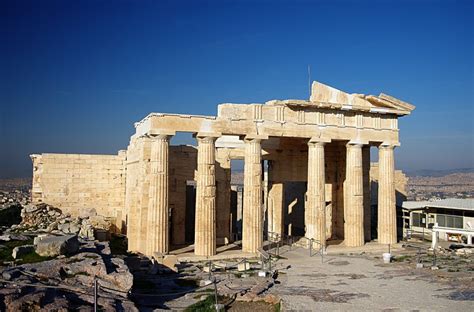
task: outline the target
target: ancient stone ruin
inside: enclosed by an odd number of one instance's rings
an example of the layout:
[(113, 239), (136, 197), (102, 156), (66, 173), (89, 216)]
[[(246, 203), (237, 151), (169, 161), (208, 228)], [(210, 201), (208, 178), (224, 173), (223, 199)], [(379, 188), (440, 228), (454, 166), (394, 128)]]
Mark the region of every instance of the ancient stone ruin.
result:
[[(263, 245), (264, 233), (285, 234), (308, 237), (323, 246), (329, 241), (338, 240), (347, 246), (359, 246), (374, 238), (383, 244), (396, 243), (396, 177), (394, 163), (394, 148), (399, 146), (398, 118), (410, 114), (414, 106), (382, 93), (378, 96), (346, 93), (314, 81), (310, 100), (275, 100), (260, 104), (219, 104), (217, 116), (205, 116), (152, 113), (135, 124), (136, 131), (126, 151), (119, 151), (117, 155), (39, 154), (31, 155), (33, 162), (33, 179), (32, 198), (34, 203), (47, 203), (73, 215), (82, 215), (94, 207), (98, 214), (114, 219), (116, 230), (128, 236), (129, 250), (150, 256), (169, 253), (171, 246), (194, 244), (195, 255), (208, 256), (216, 255), (216, 246), (234, 240), (234, 233), (242, 233), (242, 252), (254, 254)], [(231, 161), (235, 159), (244, 159), (243, 209), (239, 220), (231, 189)], [(370, 146), (378, 148), (377, 187), (377, 220), (371, 220)], [(189, 132), (195, 135), (197, 146), (170, 146), (170, 138), (178, 132)], [(378, 237), (371, 236), (371, 226), (376, 222)]]

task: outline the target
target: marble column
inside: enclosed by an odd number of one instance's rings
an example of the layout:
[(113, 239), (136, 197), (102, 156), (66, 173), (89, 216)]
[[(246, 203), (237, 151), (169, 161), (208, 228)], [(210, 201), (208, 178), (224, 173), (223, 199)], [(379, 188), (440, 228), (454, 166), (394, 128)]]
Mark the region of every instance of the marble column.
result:
[(262, 176), (261, 153), (261, 139), (246, 139), (245, 144), (244, 184), (243, 226), (242, 249), (243, 252), (254, 253), (263, 246), (263, 223), (262, 200)]
[(371, 241), (371, 202), (370, 179), (370, 145), (364, 145), (362, 149), (363, 167), (363, 195), (364, 217), (364, 239), (366, 242)]
[(149, 194), (147, 218), (147, 240), (145, 244), (147, 255), (152, 256), (154, 252), (165, 254), (169, 252), (169, 228), (168, 221), (169, 217), (168, 210), (168, 186), (169, 174), (168, 170), (169, 152), (169, 135), (160, 135), (151, 136), (150, 174)]
[(356, 247), (357, 246), (364, 246), (364, 217), (363, 194), (363, 181), (362, 158), (362, 144), (354, 144), (350, 143), (346, 145), (346, 182), (344, 185), (345, 200), (344, 207), (344, 216), (345, 220), (344, 225), (344, 242), (346, 246)]
[(197, 138), (198, 144), (197, 171), (196, 180), (197, 180), (196, 193), (195, 233), (195, 247), (194, 245), (195, 254), (201, 256), (211, 256), (216, 254), (216, 189), (215, 166), (215, 137), (207, 136), (200, 137), (198, 134)]
[(268, 194), (268, 231), (276, 234), (280, 235), (284, 234), (284, 221), (283, 216), (284, 194), (284, 188), (282, 182), (272, 181), (270, 187)]
[(308, 167), (307, 190), (307, 197), (305, 211), (305, 218), (306, 232), (305, 236), (308, 238), (314, 239), (319, 242), (322, 246), (326, 246), (326, 215), (325, 211), (326, 206), (325, 195), (325, 169), (324, 142), (310, 141), (308, 143)]
[(220, 245), (223, 244), (227, 244), (232, 240), (231, 233), (231, 166), (230, 151), (224, 148), (216, 149), (216, 207), (219, 207), (216, 210), (216, 243)]
[(397, 242), (396, 208), (396, 196), (394, 176), (395, 172), (394, 163), (394, 146), (389, 146), (381, 145), (379, 148), (379, 174), (378, 197), (378, 242), (382, 244), (393, 244)]

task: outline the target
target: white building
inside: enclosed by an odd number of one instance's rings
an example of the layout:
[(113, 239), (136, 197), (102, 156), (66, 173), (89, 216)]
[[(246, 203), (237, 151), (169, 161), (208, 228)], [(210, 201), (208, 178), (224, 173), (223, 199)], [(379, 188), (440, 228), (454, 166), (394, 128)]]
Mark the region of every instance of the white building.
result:
[(474, 199), (459, 199), (451, 198), (432, 201), (405, 201), (402, 206), (403, 211), (404, 225), (403, 223), (405, 237), (409, 237), (415, 233), (422, 234), (423, 236), (428, 235), (432, 237), (432, 242), (433, 248), (439, 240), (449, 241), (474, 245), (473, 239), (474, 235)]

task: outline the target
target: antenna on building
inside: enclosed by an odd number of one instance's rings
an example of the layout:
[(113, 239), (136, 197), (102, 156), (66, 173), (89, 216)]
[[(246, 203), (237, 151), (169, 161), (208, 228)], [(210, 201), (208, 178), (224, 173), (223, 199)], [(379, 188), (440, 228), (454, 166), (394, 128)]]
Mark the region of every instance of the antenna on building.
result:
[(309, 97), (311, 97), (311, 68), (309, 64), (308, 65), (308, 85)]

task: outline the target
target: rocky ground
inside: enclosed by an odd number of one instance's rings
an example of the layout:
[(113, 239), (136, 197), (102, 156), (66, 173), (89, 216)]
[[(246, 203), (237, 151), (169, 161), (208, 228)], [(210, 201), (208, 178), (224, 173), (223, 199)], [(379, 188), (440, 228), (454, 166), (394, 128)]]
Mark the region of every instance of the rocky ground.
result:
[(346, 253), (333, 253), (322, 258), (318, 256), (310, 257), (307, 250), (295, 245), (280, 247), (278, 257), (275, 249), (268, 252), (271, 263), (257, 259), (231, 259), (209, 262), (179, 262), (177, 256), (169, 255), (151, 261), (143, 256), (127, 252), (126, 237), (110, 233), (111, 226), (108, 220), (91, 212), (89, 216), (73, 217), (45, 204), (35, 205), (13, 205), (8, 214), (11, 221), (17, 220), (20, 224), (4, 225), (0, 231), (0, 311), (92, 311), (94, 302), (94, 282), (97, 284), (97, 304), (101, 311), (156, 311), (165, 310), (212, 311), (216, 300), (222, 309), (233, 311), (318, 310), (329, 311), (432, 310), (468, 311), (474, 300), (474, 274), (473, 249), (457, 246), (430, 251), (428, 243), (412, 242), (394, 249), (392, 263), (383, 264), (381, 252), (369, 253), (365, 251)]
[(243, 259), (232, 259), (228, 262), (204, 263), (178, 263), (176, 256), (168, 256), (152, 261), (143, 256), (127, 252), (125, 236), (111, 234), (111, 225), (106, 218), (92, 214), (86, 217), (74, 217), (62, 213), (59, 209), (43, 204), (35, 205), (29, 204), (23, 205), (15, 204), (2, 210), (10, 209), (8, 213), (10, 222), (19, 224), (3, 225), (0, 230), (0, 311), (91, 311), (94, 303), (94, 281), (97, 283), (98, 309), (105, 311), (153, 311), (167, 309), (196, 311), (214, 307), (216, 289), (218, 303), (227, 309), (273, 311), (280, 301), (277, 297), (264, 295), (265, 291), (273, 285), (273, 278), (267, 274), (263, 277), (256, 276), (261, 265), (256, 261), (247, 262), (242, 270)]

